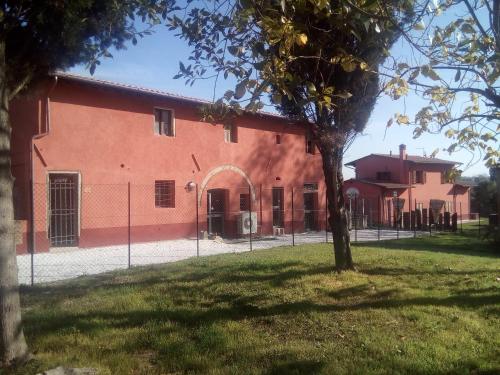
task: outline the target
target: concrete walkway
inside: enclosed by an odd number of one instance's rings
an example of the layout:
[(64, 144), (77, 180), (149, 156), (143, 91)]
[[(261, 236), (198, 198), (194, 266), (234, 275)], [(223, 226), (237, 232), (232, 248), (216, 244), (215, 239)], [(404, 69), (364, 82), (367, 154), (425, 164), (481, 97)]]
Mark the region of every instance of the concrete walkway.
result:
[[(34, 283), (41, 283), (69, 279), (84, 275), (91, 275), (119, 269), (126, 269), (128, 265), (128, 245), (111, 246), (81, 249), (66, 249), (48, 252), (23, 255), (17, 256), (20, 284), (31, 284), (31, 260), (33, 257), (33, 269)], [(196, 239), (182, 239), (147, 243), (131, 244), (130, 260), (131, 266), (167, 263), (194, 257), (198, 255)], [(227, 253), (239, 253), (251, 250), (249, 239), (232, 241), (204, 240), (199, 240), (199, 255), (204, 256)], [(292, 245), (292, 234), (283, 236), (256, 238), (252, 240), (252, 249), (257, 250)], [(325, 231), (295, 234), (295, 244), (318, 243), (327, 241)], [(379, 238), (377, 230), (366, 229), (357, 231), (357, 242), (368, 241), (375, 241)], [(398, 234), (393, 230), (380, 230), (380, 236), (381, 240), (395, 239)], [(413, 237), (413, 231), (399, 231), (399, 237), (404, 238)], [(355, 232), (351, 231), (351, 240), (355, 241)], [(331, 233), (327, 238), (332, 241)]]

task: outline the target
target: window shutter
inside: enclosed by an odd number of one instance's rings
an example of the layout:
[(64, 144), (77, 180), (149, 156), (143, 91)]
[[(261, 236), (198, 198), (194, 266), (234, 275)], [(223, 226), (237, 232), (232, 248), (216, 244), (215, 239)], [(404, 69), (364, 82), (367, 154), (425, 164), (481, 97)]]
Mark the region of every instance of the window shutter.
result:
[(171, 111), (167, 110), (163, 110), (165, 111), (162, 111), (162, 134), (169, 136), (173, 136), (172, 120), (172, 116)]
[(422, 183), (425, 184), (426, 184), (426, 173), (424, 170), (422, 173)]
[(154, 109), (154, 133), (155, 135), (159, 135), (160, 133), (160, 127), (161, 115), (161, 111), (157, 109)]

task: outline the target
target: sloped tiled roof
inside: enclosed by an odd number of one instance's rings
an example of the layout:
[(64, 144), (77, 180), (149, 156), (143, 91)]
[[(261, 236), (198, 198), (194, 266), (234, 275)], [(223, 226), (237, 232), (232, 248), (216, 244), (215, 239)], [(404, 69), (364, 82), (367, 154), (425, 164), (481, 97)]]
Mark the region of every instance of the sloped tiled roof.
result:
[[(441, 159), (435, 158), (425, 157), (414, 155), (407, 155), (405, 160), (413, 163), (424, 164), (433, 164), (456, 165), (462, 163)], [(395, 159), (399, 159), (399, 154), (381, 154), (373, 153), (345, 164), (347, 166), (355, 166), (357, 161), (374, 156), (390, 158)]]
[(409, 187), (407, 184), (395, 183), (391, 182), (375, 181), (364, 179), (350, 179), (345, 182), (350, 181), (357, 182), (374, 185), (389, 189), (405, 189)]
[[(142, 87), (134, 85), (117, 82), (90, 77), (72, 73), (58, 71), (53, 73), (50, 75), (69, 80), (99, 86), (106, 87), (150, 95), (160, 96), (165, 98), (196, 104), (209, 104), (213, 102), (206, 100), (182, 95), (161, 90)], [(263, 111), (258, 111), (256, 114), (261, 116), (270, 117), (286, 120), (288, 118), (275, 113)]]

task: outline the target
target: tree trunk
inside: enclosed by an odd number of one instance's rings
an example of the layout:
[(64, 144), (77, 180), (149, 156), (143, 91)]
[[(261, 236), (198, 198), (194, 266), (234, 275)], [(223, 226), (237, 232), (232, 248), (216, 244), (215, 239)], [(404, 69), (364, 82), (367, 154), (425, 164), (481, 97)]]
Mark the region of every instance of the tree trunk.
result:
[(497, 217), (497, 230), (500, 235), (500, 165), (498, 165), (492, 168), (495, 168), (494, 173), (495, 171), (496, 192), (497, 196), (497, 211), (496, 209)]
[(354, 269), (350, 245), (350, 238), (347, 214), (345, 206), (343, 191), (343, 175), (342, 171), (343, 151), (342, 147), (335, 146), (331, 140), (317, 142), (321, 153), (328, 201), (328, 222), (332, 232), (334, 248), (335, 262), (335, 269), (339, 272)]
[(13, 178), (11, 172), (10, 143), (11, 139), (11, 130), (9, 120), (9, 89), (6, 74), (5, 42), (0, 41), (0, 162), (0, 351), (1, 355), (0, 362), (3, 366), (9, 366), (18, 362), (22, 362), (28, 358), (28, 351), (21, 323), (21, 313), (18, 283), (18, 275), (15, 245), (15, 230), (14, 211), (12, 194), (13, 186)]

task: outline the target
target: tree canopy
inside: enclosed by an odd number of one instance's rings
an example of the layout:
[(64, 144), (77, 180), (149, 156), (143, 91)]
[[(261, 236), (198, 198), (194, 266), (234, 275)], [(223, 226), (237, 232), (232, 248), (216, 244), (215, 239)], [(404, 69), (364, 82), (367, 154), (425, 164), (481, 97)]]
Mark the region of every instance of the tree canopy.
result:
[(343, 184), (342, 165), (344, 151), (365, 127), (379, 94), (383, 91), (380, 84), (379, 67), (389, 55), (390, 48), (400, 35), (402, 30), (410, 29), (419, 17), (414, 1), (387, 1), (381, 8), (377, 1), (355, 0), (342, 1), (308, 0), (279, 1), (267, 0), (251, 1), (243, 0), (191, 1), (182, 16), (171, 16), (171, 29), (177, 30), (192, 48), (190, 65), (181, 63), (178, 78), (184, 77), (189, 85), (197, 80), (212, 77), (234, 78), (237, 84), (204, 113), (208, 119), (213, 120), (214, 115), (227, 115), (229, 107), (236, 112), (260, 110), (268, 98), (283, 115), (296, 120), (303, 125), (321, 153), (328, 199), (329, 221), (333, 234), (336, 265), (337, 271), (353, 267), (350, 250), (348, 225), (342, 189)]
[(451, 153), (459, 149), (465, 149), (482, 156), (486, 166), (490, 167), (496, 164), (500, 155), (497, 143), (500, 129), (500, 0), (455, 0), (439, 1), (423, 1), (424, 12), (421, 20), (415, 24), (413, 30), (402, 33), (412, 50), (405, 58), (394, 61), (387, 68), (386, 72), (393, 77), (387, 84), (386, 90), (393, 98), (398, 99), (407, 95), (411, 90), (426, 100), (427, 104), (418, 110), (413, 118), (406, 116), (396, 116), (396, 121), (401, 124), (413, 124), (415, 138), (425, 133), (442, 133), (451, 140), (451, 144), (445, 149)]

